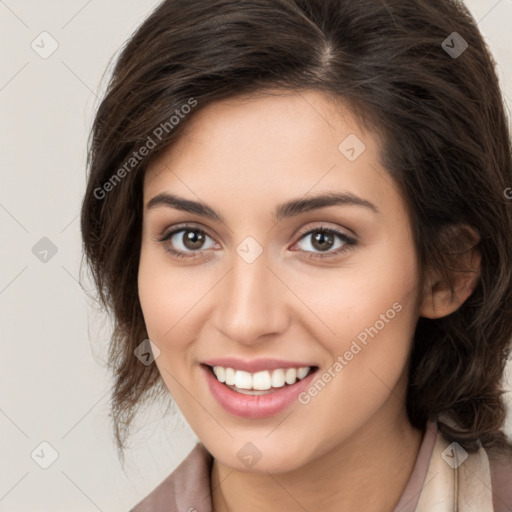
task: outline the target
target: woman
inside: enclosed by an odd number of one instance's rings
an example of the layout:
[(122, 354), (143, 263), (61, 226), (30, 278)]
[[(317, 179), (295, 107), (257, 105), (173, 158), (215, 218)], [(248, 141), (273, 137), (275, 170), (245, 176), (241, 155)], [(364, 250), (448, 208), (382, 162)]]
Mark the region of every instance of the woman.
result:
[(132, 510), (247, 511), (259, 510), (504, 511), (512, 508), (512, 446), (502, 430), (506, 412), (502, 380), (512, 333), (512, 203), (505, 192), (512, 182), (510, 135), (492, 59), (467, 8), (457, 1), (310, 0), (166, 0), (141, 25), (122, 52), (94, 122), (88, 163), (90, 171), (82, 212), (83, 248), (102, 302), (115, 319), (109, 359), (116, 376), (112, 404), (118, 446), (121, 454), (137, 405), (169, 392), (200, 441), (184, 462)]

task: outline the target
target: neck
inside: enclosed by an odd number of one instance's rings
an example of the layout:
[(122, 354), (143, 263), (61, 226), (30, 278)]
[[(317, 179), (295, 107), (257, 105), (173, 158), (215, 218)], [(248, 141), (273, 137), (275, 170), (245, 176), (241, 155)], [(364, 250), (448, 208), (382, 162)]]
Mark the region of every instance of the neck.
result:
[(390, 422), (371, 421), (343, 443), (302, 467), (291, 472), (275, 474), (250, 473), (235, 471), (214, 459), (211, 476), (213, 512), (275, 512), (285, 510), (290, 512), (317, 511), (327, 512), (361, 510), (371, 510), (375, 512), (390, 512), (399, 501), (415, 464), (422, 438), (423, 432), (413, 428), (404, 414)]

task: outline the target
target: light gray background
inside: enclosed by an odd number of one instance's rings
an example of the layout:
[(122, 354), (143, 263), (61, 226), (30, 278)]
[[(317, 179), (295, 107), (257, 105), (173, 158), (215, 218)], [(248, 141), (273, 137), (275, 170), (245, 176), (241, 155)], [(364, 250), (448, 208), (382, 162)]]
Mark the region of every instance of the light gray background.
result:
[[(86, 143), (94, 112), (106, 86), (106, 68), (125, 40), (158, 3), (154, 0), (88, 0), (48, 1), (0, 0), (1, 67), (0, 72), (0, 139), (1, 157), (0, 220), (2, 229), (0, 291), (2, 346), (0, 392), (0, 511), (99, 511), (125, 512), (173, 471), (197, 440), (180, 415), (162, 423), (162, 410), (150, 409), (143, 413), (123, 471), (117, 458), (108, 416), (110, 376), (102, 365), (109, 336), (109, 321), (91, 307), (78, 284), (81, 247), (78, 213), (85, 186)], [(494, 55), (509, 111), (512, 104), (512, 0), (467, 0)], [(58, 248), (56, 254), (43, 263), (32, 252), (33, 246), (45, 236)], [(41, 32), (46, 31), (58, 42), (58, 49), (45, 60), (30, 46), (35, 39), (40, 52), (50, 49), (50, 38), (41, 43)], [(43, 469), (33, 460), (48, 461), (50, 450), (39, 443), (47, 441), (59, 455), (49, 469)], [(505, 429), (512, 434), (511, 413)], [(507, 380), (510, 389), (512, 382), (510, 367)]]

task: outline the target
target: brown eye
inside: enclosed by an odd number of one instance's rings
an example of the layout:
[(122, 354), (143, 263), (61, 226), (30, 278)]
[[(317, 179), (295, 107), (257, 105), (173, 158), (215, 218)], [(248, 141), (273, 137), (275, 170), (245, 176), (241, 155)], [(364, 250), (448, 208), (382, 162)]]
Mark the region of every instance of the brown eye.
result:
[(205, 234), (198, 231), (184, 230), (181, 240), (184, 246), (188, 249), (193, 250), (197, 250), (201, 248), (204, 243), (205, 238)]
[(312, 237), (312, 246), (316, 248), (317, 250), (321, 251), (325, 251), (330, 249), (334, 244), (334, 235), (320, 231), (315, 231)]
[[(215, 242), (201, 229), (189, 227), (182, 227), (172, 231), (165, 235), (160, 241), (165, 244), (166, 250), (172, 254), (181, 257), (185, 257), (189, 256), (194, 257), (198, 253), (214, 246)], [(211, 241), (209, 245), (207, 240)]]
[[(300, 239), (297, 244), (303, 243), (301, 250), (311, 253), (309, 257), (318, 258), (335, 256), (346, 252), (352, 246), (356, 245), (356, 240), (343, 233), (332, 228), (324, 227), (320, 227), (308, 231), (302, 234)], [(310, 243), (305, 243), (307, 241)]]

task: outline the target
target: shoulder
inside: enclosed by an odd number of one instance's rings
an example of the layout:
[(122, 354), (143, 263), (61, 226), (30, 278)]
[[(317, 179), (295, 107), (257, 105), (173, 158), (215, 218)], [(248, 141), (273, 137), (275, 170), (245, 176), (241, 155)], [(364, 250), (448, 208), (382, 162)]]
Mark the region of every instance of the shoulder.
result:
[(500, 450), (493, 448), (489, 448), (486, 450), (489, 460), (493, 496), (494, 512), (512, 512), (512, 446), (508, 449)]
[(202, 443), (198, 443), (191, 451), (179, 466), (149, 494), (132, 508), (129, 512), (171, 512), (200, 510), (206, 512), (211, 512), (210, 477), (212, 457)]

